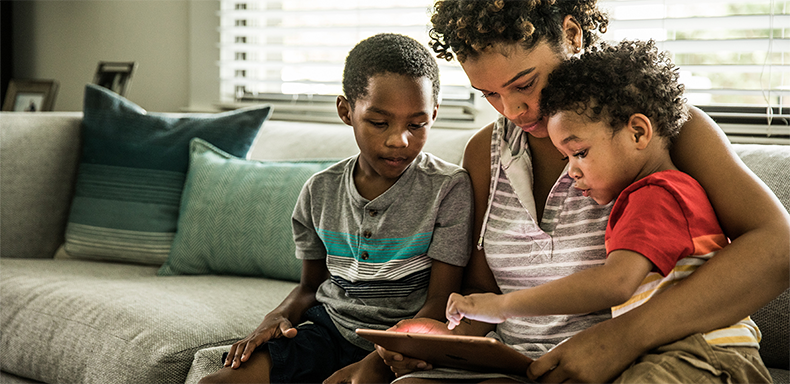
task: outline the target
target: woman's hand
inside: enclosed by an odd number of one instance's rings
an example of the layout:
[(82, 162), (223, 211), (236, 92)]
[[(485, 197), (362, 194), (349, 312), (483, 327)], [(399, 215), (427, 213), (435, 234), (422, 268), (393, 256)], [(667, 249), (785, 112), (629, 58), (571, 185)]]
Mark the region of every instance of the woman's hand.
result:
[(534, 361), (528, 368), (527, 375), (530, 379), (543, 383), (560, 383), (564, 382), (583, 383), (597, 383), (610, 382), (615, 378), (640, 356), (642, 350), (641, 346), (636, 345), (636, 340), (628, 338), (617, 325), (617, 319), (605, 321), (578, 333)]
[(240, 367), (242, 363), (247, 361), (257, 347), (270, 340), (275, 338), (284, 337), (292, 338), (297, 335), (297, 330), (292, 325), (290, 321), (284, 317), (280, 316), (267, 316), (261, 324), (249, 335), (243, 339), (233, 344), (225, 361), (223, 366), (235, 369)]
[[(376, 351), (383, 361), (397, 377), (419, 370), (429, 370), (433, 368), (431, 364), (421, 360), (408, 357), (396, 352), (390, 351), (376, 344)], [(416, 318), (401, 321), (387, 331), (433, 334), (453, 334), (447, 328), (445, 324), (433, 319), (427, 318)]]

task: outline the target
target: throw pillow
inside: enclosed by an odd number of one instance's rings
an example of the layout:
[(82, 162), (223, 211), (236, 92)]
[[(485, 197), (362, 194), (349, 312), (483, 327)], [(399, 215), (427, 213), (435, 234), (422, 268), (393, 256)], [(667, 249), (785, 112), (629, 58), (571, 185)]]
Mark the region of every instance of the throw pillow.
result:
[(304, 183), (315, 173), (328, 167), (337, 161), (252, 161), (236, 158), (200, 139), (193, 139), (190, 149), (191, 153), (189, 170), (182, 197), (178, 228), (170, 255), (164, 265), (158, 270), (158, 275), (195, 274), (222, 274), (265, 277), (285, 280), (300, 281), (301, 261), (296, 259), (291, 222), (292, 213)]
[(270, 115), (270, 106), (266, 105), (216, 114), (184, 114), (150, 113), (125, 98), (100, 86), (90, 84), (85, 88), (84, 111), (82, 127), (82, 155), (78, 171), (75, 190), (65, 236), (65, 251), (73, 257), (161, 265), (168, 256), (177, 225), (179, 204), (189, 160), (189, 141), (195, 137), (202, 137), (235, 156), (246, 156), (260, 128)]

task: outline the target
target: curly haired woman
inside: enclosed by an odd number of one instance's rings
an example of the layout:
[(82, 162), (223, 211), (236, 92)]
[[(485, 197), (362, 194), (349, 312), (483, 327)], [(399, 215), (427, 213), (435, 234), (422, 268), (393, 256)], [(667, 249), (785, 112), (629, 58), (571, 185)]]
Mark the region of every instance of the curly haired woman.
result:
[[(567, 162), (549, 139), (546, 118), (539, 112), (539, 99), (550, 73), (562, 62), (585, 51), (607, 27), (607, 17), (597, 9), (596, 1), (544, 0), (505, 1), (449, 0), (436, 2), (430, 44), (442, 59), (458, 59), (470, 81), (502, 116), (479, 131), (467, 145), (463, 162), (472, 180), (475, 204), (475, 228), (479, 240), (465, 272), (464, 294), (483, 292), (502, 293), (532, 287), (605, 263), (604, 233), (611, 205), (600, 206), (582, 195), (567, 175)], [(465, 320), (451, 333), (486, 336), (487, 332), (535, 359), (526, 376), (544, 382), (602, 382), (615, 380), (643, 354), (677, 340), (734, 324), (760, 308), (789, 287), (790, 218), (773, 193), (740, 162), (719, 127), (699, 109), (690, 107), (690, 119), (684, 124), (671, 152), (671, 162), (697, 180), (706, 191), (722, 227), (730, 242), (691, 276), (637, 308), (612, 319), (608, 310), (582, 314), (509, 319), (498, 326)], [(431, 368), (429, 364), (380, 349), (379, 353), (398, 375)], [(420, 377), (449, 380), (483, 380), (475, 376), (426, 370)], [(418, 325), (431, 332), (451, 332), (442, 324), (424, 322), (407, 324), (412, 329)], [(669, 366), (662, 381), (694, 382), (694, 378), (679, 376)], [(402, 380), (422, 381), (412, 374)]]

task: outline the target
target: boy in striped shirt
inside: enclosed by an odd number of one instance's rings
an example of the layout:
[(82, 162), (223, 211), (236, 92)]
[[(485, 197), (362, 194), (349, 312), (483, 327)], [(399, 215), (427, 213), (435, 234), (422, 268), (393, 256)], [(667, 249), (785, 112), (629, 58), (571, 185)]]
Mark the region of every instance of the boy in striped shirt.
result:
[[(567, 169), (577, 188), (600, 204), (605, 205), (616, 199), (609, 218), (605, 236), (607, 256), (606, 263), (533, 288), (502, 294), (451, 295), (445, 310), (451, 330), (463, 317), (497, 324), (513, 317), (587, 313), (611, 307), (613, 318), (633, 309), (686, 277), (728, 243), (705, 192), (695, 180), (675, 167), (669, 156), (669, 149), (688, 113), (676, 68), (665, 53), (658, 51), (653, 42), (625, 41), (616, 46), (603, 45), (561, 64), (550, 76), (541, 96), (540, 111), (549, 118), (547, 126), (552, 142), (569, 161)], [(692, 336), (660, 348), (639, 359), (626, 377), (618, 378), (626, 382), (682, 382), (698, 375), (719, 379), (730, 376), (733, 382), (770, 382), (770, 377), (758, 354), (760, 332), (754, 322), (747, 318), (731, 326)]]
[(341, 161), (314, 175), (305, 183), (295, 207), (292, 219), (297, 258), (302, 260), (301, 282), (279, 306), (266, 315), (261, 325), (246, 338), (234, 344), (227, 355), (224, 369), (202, 379), (201, 383), (256, 383), (387, 382), (395, 377), (376, 352), (372, 343), (355, 334), (357, 328), (387, 329), (404, 319), (427, 316), (444, 322), (444, 306), (450, 293), (459, 290), (464, 266), (471, 255), (472, 191), (468, 173), (458, 165), (448, 163), (422, 150), (438, 111), (439, 76), (437, 63), (425, 46), (410, 37), (394, 34), (379, 34), (361, 41), (347, 55), (343, 76), (343, 95), (337, 97), (337, 111), (342, 121), (352, 127), (360, 153)]

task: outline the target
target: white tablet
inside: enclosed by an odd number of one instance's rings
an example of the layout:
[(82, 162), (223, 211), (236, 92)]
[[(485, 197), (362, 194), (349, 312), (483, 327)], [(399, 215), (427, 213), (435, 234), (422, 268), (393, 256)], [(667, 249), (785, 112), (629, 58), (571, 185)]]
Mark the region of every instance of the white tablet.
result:
[(467, 336), (428, 334), (388, 331), (368, 329), (357, 329), (356, 333), (362, 337), (389, 350), (430, 363), (434, 366), (456, 368), (474, 371), (509, 373), (525, 376), (528, 366), (533, 360), (493, 338), (474, 336)]

